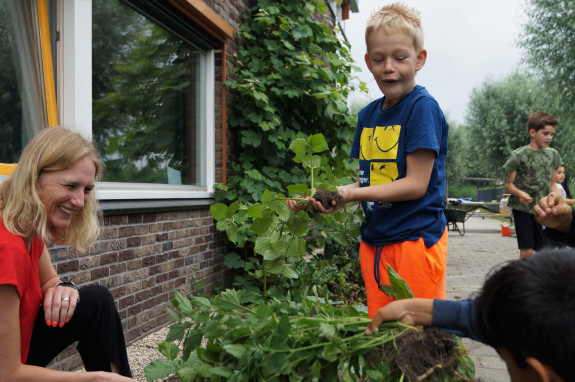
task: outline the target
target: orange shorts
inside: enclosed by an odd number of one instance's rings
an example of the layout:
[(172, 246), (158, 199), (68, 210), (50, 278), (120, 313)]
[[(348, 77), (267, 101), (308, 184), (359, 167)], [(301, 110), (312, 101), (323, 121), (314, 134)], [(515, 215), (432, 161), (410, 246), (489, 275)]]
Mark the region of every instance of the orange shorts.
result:
[(448, 238), (448, 229), (434, 246), (427, 248), (422, 238), (417, 240), (385, 245), (380, 247), (372, 247), (361, 240), (359, 253), (363, 277), (366, 287), (368, 311), (369, 318), (373, 318), (378, 309), (395, 300), (379, 290), (375, 275), (375, 266), (374, 262), (377, 248), (381, 249), (381, 255), (379, 261), (379, 282), (390, 285), (387, 273), (387, 263), (391, 266), (407, 283), (416, 298), (429, 298), (446, 299), (446, 273)]

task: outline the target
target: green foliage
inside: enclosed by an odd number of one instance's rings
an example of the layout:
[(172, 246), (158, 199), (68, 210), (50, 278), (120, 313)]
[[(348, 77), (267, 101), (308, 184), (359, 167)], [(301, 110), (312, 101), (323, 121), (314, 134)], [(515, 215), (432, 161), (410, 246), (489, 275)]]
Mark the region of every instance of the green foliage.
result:
[(469, 144), (468, 158), (470, 163), (469, 168), (473, 169), (469, 176), (485, 177), (506, 179), (507, 173), (502, 167), (507, 160), (512, 150), (530, 143), (527, 128), (527, 119), (529, 114), (541, 107), (538, 83), (526, 75), (518, 73), (514, 73), (501, 81), (485, 81), (481, 87), (473, 90), (468, 106), (467, 121), (467, 137)]
[(397, 300), (402, 299), (414, 298), (413, 294), (407, 283), (405, 283), (393, 268), (387, 263), (387, 269), (389, 277), (390, 285), (380, 284), (378, 287), (382, 292), (391, 297)]
[(451, 198), (466, 198), (471, 197), (475, 199), (477, 195), (477, 186), (470, 182), (455, 180), (449, 180), (448, 187), (449, 192), (448, 197)]
[[(235, 286), (254, 291), (261, 291), (264, 295), (288, 288), (301, 288), (301, 284), (296, 285), (290, 280), (299, 279), (299, 274), (307, 274), (307, 281), (314, 276), (314, 272), (307, 270), (304, 255), (311, 252), (312, 244), (316, 248), (323, 248), (327, 237), (334, 243), (344, 248), (352, 248), (357, 242), (361, 209), (343, 209), (331, 214), (314, 216), (313, 222), (309, 207), (296, 213), (285, 204), (288, 197), (280, 193), (273, 193), (266, 189), (263, 193), (259, 202), (252, 203), (236, 201), (228, 205), (219, 202), (211, 206), (210, 211), (217, 223), (216, 228), (220, 231), (225, 231), (230, 241), (242, 252), (242, 256), (236, 253), (227, 254), (225, 264), (231, 268), (241, 269), (246, 273), (236, 277)], [(328, 156), (316, 155), (329, 150), (327, 144), (321, 133), (306, 138), (297, 138), (289, 146), (294, 155), (293, 161), (300, 164), (307, 173), (310, 184), (287, 185), (290, 194), (289, 199), (299, 198), (299, 203), (308, 203), (301, 195), (311, 195), (312, 189), (326, 189), (333, 188), (333, 176), (330, 170)], [(310, 227), (316, 227), (316, 233), (311, 241)], [(329, 272), (325, 269), (318, 272)]]
[(528, 0), (526, 11), (528, 18), (524, 26), (524, 31), (519, 40), (519, 46), (524, 48), (526, 62), (536, 78), (541, 82), (538, 89), (539, 103), (537, 110), (543, 110), (555, 116), (560, 123), (552, 145), (560, 152), (564, 161), (569, 164), (575, 163), (575, 131), (572, 127), (575, 123), (575, 90), (572, 85), (575, 81), (575, 3), (568, 0), (551, 1), (547, 0)]
[(448, 153), (445, 166), (447, 178), (464, 177), (471, 171), (468, 167), (469, 160), (468, 156), (469, 150), (469, 145), (467, 139), (467, 131), (464, 126), (460, 126), (450, 121), (449, 120)]
[(334, 32), (317, 19), (329, 12), (324, 3), (317, 0), (307, 1), (301, 0), (282, 2), (271, 0), (260, 0), (257, 7), (246, 14), (243, 22), (237, 32), (238, 50), (235, 56), (235, 65), (230, 71), (230, 79), (226, 83), (234, 93), (234, 110), (229, 116), (229, 127), (238, 135), (239, 154), (232, 165), (233, 175), (228, 178), (226, 192), (217, 196), (221, 199), (247, 201), (258, 201), (266, 188), (272, 192), (282, 192), (287, 185), (303, 183), (306, 175), (302, 168), (293, 168), (290, 162), (290, 141), (321, 132), (332, 149), (330, 155), (335, 159), (333, 168), (336, 177), (349, 176), (351, 167), (348, 155), (356, 119), (348, 110), (347, 97), (354, 88), (352, 77), (353, 66), (348, 44), (339, 40)]
[[(200, 381), (334, 381), (338, 380), (349, 381), (363, 380), (392, 381), (407, 380), (402, 370), (387, 363), (385, 357), (373, 357), (372, 352), (383, 354), (383, 348), (396, 349), (395, 340), (401, 336), (416, 329), (398, 322), (383, 323), (377, 332), (369, 336), (364, 333), (371, 320), (366, 314), (349, 305), (336, 306), (315, 287), (293, 295), (289, 292), (267, 301), (250, 295), (242, 290), (227, 290), (212, 298), (193, 296), (186, 297), (177, 292), (172, 302), (177, 311), (169, 311), (176, 321), (170, 328), (165, 341), (158, 344), (158, 349), (165, 359), (154, 361), (144, 369), (148, 382), (176, 374), (183, 382)], [(473, 378), (474, 370), (473, 363), (464, 351), (460, 348), (458, 374), (441, 380), (447, 381)], [(393, 285), (405, 284), (404, 280), (398, 279)]]

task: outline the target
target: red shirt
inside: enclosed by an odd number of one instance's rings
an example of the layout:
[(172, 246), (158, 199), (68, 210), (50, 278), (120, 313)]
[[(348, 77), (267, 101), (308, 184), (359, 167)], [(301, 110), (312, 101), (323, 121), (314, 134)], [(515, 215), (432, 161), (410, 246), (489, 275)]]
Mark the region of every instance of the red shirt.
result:
[(35, 320), (42, 302), (42, 292), (40, 284), (38, 269), (39, 259), (43, 251), (44, 245), (39, 236), (32, 240), (30, 254), (22, 238), (7, 231), (2, 220), (0, 220), (0, 285), (13, 285), (17, 288), (20, 298), (19, 314), (20, 322), (21, 344), (21, 359), (23, 364), (25, 363), (28, 355), (33, 328)]

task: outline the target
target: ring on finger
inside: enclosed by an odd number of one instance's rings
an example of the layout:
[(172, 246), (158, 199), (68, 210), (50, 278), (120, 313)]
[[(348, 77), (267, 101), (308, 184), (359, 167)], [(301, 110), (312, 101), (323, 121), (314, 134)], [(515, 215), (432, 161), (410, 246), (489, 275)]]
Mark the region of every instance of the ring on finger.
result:
[(68, 301), (71, 299), (68, 297), (64, 297), (60, 300), (63, 301)]

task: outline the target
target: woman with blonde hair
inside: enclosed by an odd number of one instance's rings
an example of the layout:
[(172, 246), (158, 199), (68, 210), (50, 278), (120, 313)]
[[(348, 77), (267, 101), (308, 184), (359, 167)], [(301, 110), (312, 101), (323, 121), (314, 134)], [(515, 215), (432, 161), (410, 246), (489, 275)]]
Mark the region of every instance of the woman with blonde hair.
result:
[[(13, 175), (0, 184), (0, 304), (0, 344), (3, 354), (0, 358), (0, 380), (23, 381), (132, 381), (121, 322), (110, 292), (104, 286), (94, 285), (78, 288), (74, 283), (61, 280), (55, 270), (45, 243), (69, 245), (84, 253), (99, 236), (100, 211), (94, 193), (96, 179), (101, 175), (103, 166), (92, 143), (77, 133), (62, 127), (45, 128), (31, 140), (24, 150)], [(45, 368), (60, 352), (76, 341), (87, 373), (72, 373)]]

